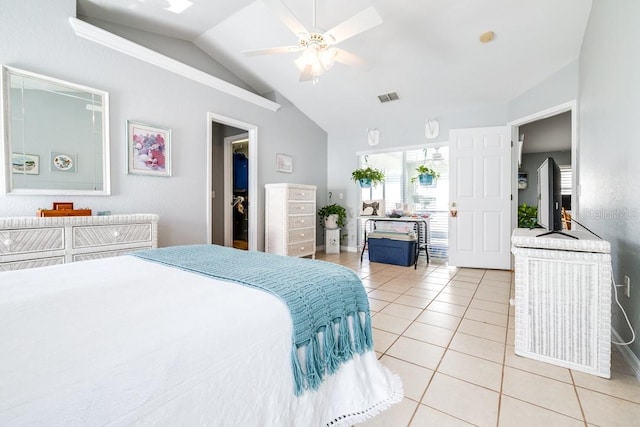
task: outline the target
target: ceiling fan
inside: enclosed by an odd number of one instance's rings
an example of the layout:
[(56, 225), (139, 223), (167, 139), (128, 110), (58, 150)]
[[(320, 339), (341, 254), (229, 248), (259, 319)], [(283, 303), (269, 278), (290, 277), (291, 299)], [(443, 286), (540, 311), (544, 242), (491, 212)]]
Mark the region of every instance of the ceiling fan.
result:
[(382, 23), (382, 19), (374, 7), (369, 7), (351, 17), (326, 32), (316, 27), (316, 0), (313, 0), (313, 27), (310, 32), (281, 0), (263, 0), (292, 32), (299, 38), (296, 45), (251, 50), (242, 52), (248, 56), (301, 52), (301, 56), (294, 61), (300, 72), (300, 81), (310, 81), (317, 82), (319, 76), (332, 67), (336, 61), (348, 65), (361, 65), (362, 61), (359, 57), (345, 50), (335, 47), (336, 44), (361, 33)]

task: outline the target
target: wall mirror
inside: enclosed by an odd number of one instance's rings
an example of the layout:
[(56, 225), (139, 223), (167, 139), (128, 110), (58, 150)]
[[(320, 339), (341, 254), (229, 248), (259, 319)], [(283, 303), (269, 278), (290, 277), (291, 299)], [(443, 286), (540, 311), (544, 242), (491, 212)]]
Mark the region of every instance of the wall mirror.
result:
[(108, 119), (108, 93), (103, 91), (18, 69), (12, 67), (2, 66), (2, 164), (3, 191), (7, 194), (21, 195), (110, 195)]

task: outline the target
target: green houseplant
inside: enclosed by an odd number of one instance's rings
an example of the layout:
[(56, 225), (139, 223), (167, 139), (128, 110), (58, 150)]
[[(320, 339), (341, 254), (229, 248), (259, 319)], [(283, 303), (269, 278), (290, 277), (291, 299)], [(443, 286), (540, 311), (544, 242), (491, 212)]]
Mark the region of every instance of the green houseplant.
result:
[(525, 203), (518, 206), (518, 228), (535, 228), (537, 225), (537, 207), (533, 206), (529, 206)]
[(384, 181), (384, 174), (381, 170), (373, 168), (369, 166), (365, 168), (361, 168), (357, 169), (352, 172), (352, 181), (359, 183), (361, 187), (366, 188), (372, 187), (371, 185), (375, 186), (380, 183)]
[(412, 178), (409, 180), (413, 183), (418, 179), (421, 185), (432, 185), (434, 179), (437, 179), (440, 175), (440, 173), (429, 167), (423, 164), (415, 168), (416, 172), (418, 172), (418, 176)]
[[(335, 203), (321, 207), (318, 211), (318, 215), (320, 220), (320, 225), (326, 228), (344, 228), (347, 215), (346, 209), (342, 206)], [(334, 216), (334, 221), (331, 220), (330, 216)], [(332, 223), (335, 222), (335, 225)]]

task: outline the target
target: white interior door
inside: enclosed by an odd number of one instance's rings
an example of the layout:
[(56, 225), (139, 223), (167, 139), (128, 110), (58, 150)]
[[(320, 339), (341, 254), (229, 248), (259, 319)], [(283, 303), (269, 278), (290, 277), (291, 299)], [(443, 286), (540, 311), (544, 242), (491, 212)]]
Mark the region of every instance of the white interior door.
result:
[(501, 269), (510, 269), (511, 264), (510, 249), (511, 221), (511, 148), (510, 127), (494, 127), (451, 130), (449, 135), (450, 175), (450, 207), (455, 202), (456, 216), (449, 214), (449, 264), (453, 266)]

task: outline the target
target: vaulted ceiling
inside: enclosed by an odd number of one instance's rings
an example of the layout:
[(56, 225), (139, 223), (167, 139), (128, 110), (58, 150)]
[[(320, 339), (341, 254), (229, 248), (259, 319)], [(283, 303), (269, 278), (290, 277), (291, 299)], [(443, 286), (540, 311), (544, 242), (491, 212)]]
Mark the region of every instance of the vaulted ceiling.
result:
[[(449, 112), (508, 102), (578, 58), (591, 6), (589, 0), (316, 0), (317, 28), (330, 29), (366, 8), (373, 7), (382, 19), (382, 23), (343, 41), (338, 46), (361, 59), (361, 64), (351, 67), (338, 62), (315, 83), (299, 81), (299, 71), (293, 62), (301, 53), (285, 53), (273, 55), (247, 56), (243, 51), (270, 47), (296, 45), (298, 38), (274, 11), (272, 0), (78, 0), (78, 14), (192, 42), (230, 70), (261, 94), (275, 90), (285, 96), (327, 132), (336, 131), (346, 126), (375, 127), (403, 114), (417, 114), (425, 118)], [(281, 0), (287, 8), (308, 30), (312, 28), (314, 0)], [(377, 95), (396, 91), (399, 97), (391, 109), (380, 103)], [(496, 35), (491, 43), (482, 43), (479, 37), (489, 30)], [(190, 4), (185, 10), (178, 14), (178, 9)]]

